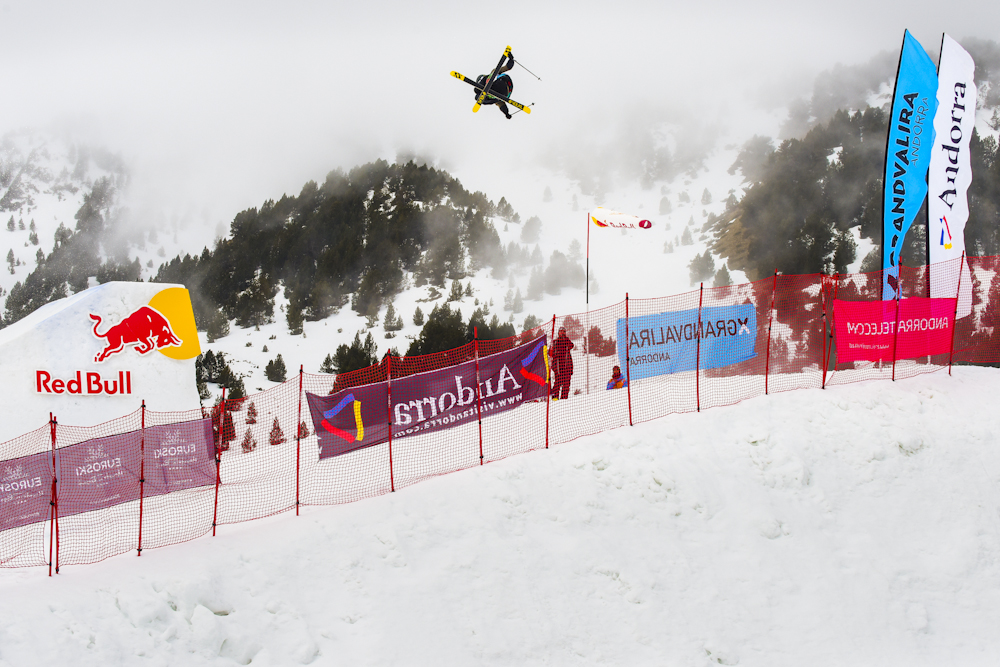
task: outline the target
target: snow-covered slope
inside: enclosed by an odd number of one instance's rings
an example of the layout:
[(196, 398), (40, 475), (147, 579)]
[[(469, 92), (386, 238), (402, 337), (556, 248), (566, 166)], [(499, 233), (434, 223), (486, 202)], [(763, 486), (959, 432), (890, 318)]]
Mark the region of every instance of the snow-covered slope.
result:
[(43, 568), (0, 572), (0, 595), (8, 612), (0, 623), (0, 665), (105, 664), (524, 665), (893, 665), (995, 665), (1000, 617), (1000, 460), (992, 399), (996, 370), (956, 367), (955, 374), (788, 393), (621, 429), (431, 480), (370, 500), (221, 528), (217, 537), (69, 569), (49, 580)]

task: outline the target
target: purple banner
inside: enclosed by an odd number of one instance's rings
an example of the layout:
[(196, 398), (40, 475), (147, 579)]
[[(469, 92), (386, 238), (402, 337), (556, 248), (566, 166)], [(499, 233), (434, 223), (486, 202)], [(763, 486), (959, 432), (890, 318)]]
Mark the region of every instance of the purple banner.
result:
[[(471, 361), (444, 369), (409, 376), (392, 382), (392, 437), (398, 438), (450, 428), (477, 419), (476, 362)], [(349, 389), (324, 397), (307, 393), (307, 400), (315, 431), (319, 441), (319, 459), (327, 458), (388, 441), (388, 384), (383, 382)], [(480, 409), (484, 418), (516, 407), (524, 402), (547, 397), (546, 341), (544, 337), (532, 342), (479, 360)]]
[(383, 382), (347, 389), (325, 397), (318, 396), (307, 392), (306, 396), (315, 432), (319, 442), (319, 459), (329, 458), (388, 441), (387, 384)]
[[(471, 361), (445, 369), (411, 376), (392, 382), (392, 390), (394, 438), (423, 434), (456, 426), (476, 420), (478, 416), (476, 390), (476, 362)], [(546, 397), (548, 389), (546, 378), (546, 339), (542, 337), (530, 343), (479, 360), (480, 411), (484, 418), (518, 407), (525, 401)]]
[(59, 477), (58, 492), (60, 517), (96, 510), (139, 499), (140, 491), (141, 454), (144, 442), (146, 463), (143, 495), (149, 497), (189, 488), (214, 484), (216, 477), (213, 442), (210, 418), (179, 424), (152, 427), (142, 430), (90, 440), (58, 450)]
[(52, 478), (52, 460), (53, 456), (51, 452), (43, 452), (0, 462), (0, 531), (14, 528), (49, 519), (51, 514)]

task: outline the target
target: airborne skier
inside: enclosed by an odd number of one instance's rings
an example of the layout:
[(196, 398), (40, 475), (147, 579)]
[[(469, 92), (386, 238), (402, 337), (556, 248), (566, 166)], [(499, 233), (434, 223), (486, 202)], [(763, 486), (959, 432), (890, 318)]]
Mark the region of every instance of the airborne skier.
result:
[[(513, 69), (514, 63), (513, 53), (509, 50), (505, 52), (506, 62), (502, 62), (490, 75), (479, 75), (475, 83), (484, 88), (492, 77), (493, 81), (489, 88), (490, 93), (506, 99), (511, 95), (513, 88), (513, 83), (507, 72)], [(508, 120), (512, 118), (504, 101), (493, 97), (487, 96), (482, 104), (496, 104)], [(480, 93), (477, 89), (475, 97), (479, 100)]]

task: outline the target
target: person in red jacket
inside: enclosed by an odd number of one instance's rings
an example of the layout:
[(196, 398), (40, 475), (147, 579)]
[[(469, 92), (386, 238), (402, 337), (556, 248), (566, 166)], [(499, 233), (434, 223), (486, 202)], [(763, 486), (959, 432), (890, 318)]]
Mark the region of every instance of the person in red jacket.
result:
[(571, 351), (575, 347), (573, 342), (567, 336), (565, 328), (560, 328), (556, 339), (549, 350), (549, 354), (552, 360), (552, 369), (555, 381), (551, 393), (553, 399), (568, 399), (570, 382), (573, 371), (573, 363)]

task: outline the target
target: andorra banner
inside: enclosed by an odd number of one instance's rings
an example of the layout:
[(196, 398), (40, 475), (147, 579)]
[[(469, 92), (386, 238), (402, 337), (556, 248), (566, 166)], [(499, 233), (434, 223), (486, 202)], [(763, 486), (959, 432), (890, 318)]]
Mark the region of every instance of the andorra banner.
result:
[(955, 299), (908, 298), (895, 301), (834, 301), (834, 322), (838, 363), (861, 361), (891, 362), (895, 359), (913, 359), (924, 356), (950, 353), (954, 320)]
[(327, 397), (306, 394), (314, 426), (319, 442), (319, 459), (328, 458), (385, 442), (389, 435), (389, 415), (392, 415), (392, 434), (394, 439), (442, 430), (475, 421), (480, 414), (485, 418), (517, 407), (526, 401), (545, 398), (548, 390), (546, 363), (547, 340), (543, 337), (503, 352), (479, 359), (479, 401), (476, 394), (476, 361), (470, 361), (447, 368), (408, 376), (391, 382), (391, 413), (389, 409), (389, 385), (385, 382), (347, 389)]
[(930, 273), (930, 298), (958, 297), (958, 319), (970, 315), (972, 308), (972, 283), (969, 268), (964, 264), (956, 269), (949, 260), (959, 260), (965, 254), (965, 227), (969, 217), (968, 192), (973, 177), (970, 156), (970, 140), (974, 131), (977, 90), (974, 79), (975, 64), (971, 56), (951, 36), (943, 35), (939, 66), (938, 109), (934, 119), (935, 137), (928, 175), (928, 261)]
[[(755, 357), (756, 325), (756, 308), (751, 303), (732, 306), (701, 308), (699, 329), (699, 309), (695, 309), (628, 318), (629, 333), (626, 337), (626, 319), (617, 320), (617, 340), (628, 340), (629, 374), (632, 380), (691, 370), (717, 368), (741, 362)], [(618, 345), (619, 364), (625, 369), (626, 363), (624, 346)]]
[(886, 300), (898, 298), (899, 260), (905, 237), (927, 194), (927, 177), (930, 154), (934, 146), (934, 130), (933, 121), (937, 107), (937, 73), (934, 63), (916, 39), (906, 30), (904, 37), (890, 117), (883, 189), (883, 208), (882, 259), (883, 279), (882, 298)]

